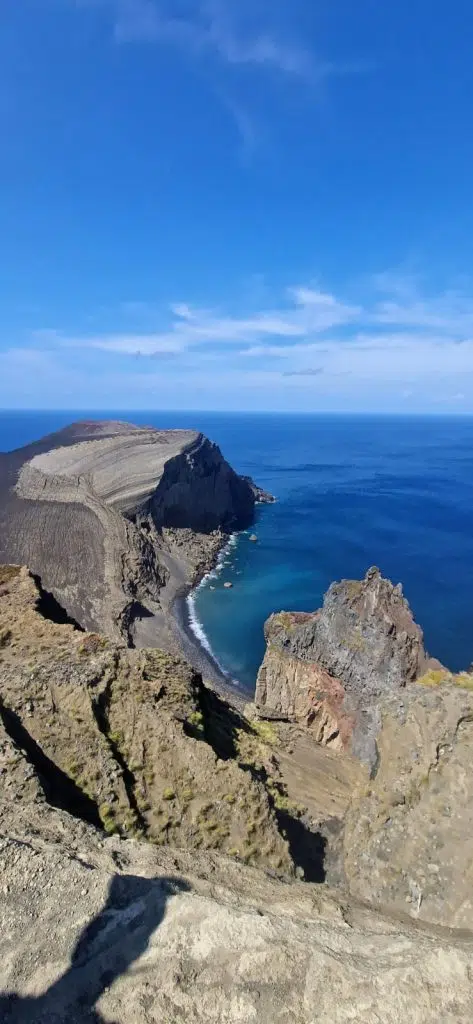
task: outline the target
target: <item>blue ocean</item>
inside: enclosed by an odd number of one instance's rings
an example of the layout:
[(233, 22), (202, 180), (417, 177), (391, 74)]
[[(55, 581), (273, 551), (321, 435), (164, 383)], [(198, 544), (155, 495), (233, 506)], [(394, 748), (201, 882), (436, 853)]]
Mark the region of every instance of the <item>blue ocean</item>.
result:
[[(273, 610), (311, 610), (318, 607), (330, 582), (345, 577), (360, 577), (373, 563), (396, 582), (400, 581), (417, 619), (423, 627), (428, 651), (455, 670), (469, 666), (473, 658), (473, 418), (317, 415), (127, 412), (76, 412), (0, 413), (0, 451), (20, 446), (79, 418), (118, 418), (161, 427), (192, 427), (200, 430), (217, 442), (232, 465), (278, 497), (275, 505), (257, 507), (256, 544), (249, 540), (251, 531), (238, 535), (221, 560), (219, 572), (204, 581), (192, 601), (196, 627), (225, 671), (250, 692), (264, 652), (263, 624)], [(232, 582), (233, 589), (224, 588), (224, 582)]]

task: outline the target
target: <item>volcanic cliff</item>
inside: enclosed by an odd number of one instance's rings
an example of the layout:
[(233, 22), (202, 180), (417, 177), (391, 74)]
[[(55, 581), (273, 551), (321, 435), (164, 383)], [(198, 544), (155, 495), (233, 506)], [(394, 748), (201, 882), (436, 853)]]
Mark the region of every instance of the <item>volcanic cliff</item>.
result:
[(175, 597), (199, 578), (212, 564), (230, 531), (250, 524), (256, 500), (269, 499), (247, 478), (239, 477), (225, 461), (218, 447), (199, 433), (185, 430), (160, 431), (119, 422), (84, 421), (74, 424), (30, 446), (0, 457), (0, 561), (26, 564), (72, 618), (84, 628), (102, 631), (133, 646), (157, 646), (179, 651), (182, 640), (171, 612)]

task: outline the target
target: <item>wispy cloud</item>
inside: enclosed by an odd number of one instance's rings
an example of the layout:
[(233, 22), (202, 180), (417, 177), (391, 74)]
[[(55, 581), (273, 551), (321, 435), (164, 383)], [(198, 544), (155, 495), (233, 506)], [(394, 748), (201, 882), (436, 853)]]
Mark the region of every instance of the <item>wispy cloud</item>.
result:
[[(159, 311), (154, 303), (128, 303), (115, 313), (127, 323), (127, 330), (113, 329), (98, 334), (79, 331), (41, 330), (28, 337), (24, 349), (10, 350), (4, 357), (4, 381), (23, 372), (50, 380), (53, 366), (56, 379), (61, 380), (62, 369), (95, 376), (99, 372), (114, 382), (133, 380), (137, 396), (149, 394), (159, 379), (174, 396), (206, 394), (206, 403), (217, 407), (220, 403), (208, 395), (221, 396), (223, 387), (232, 407), (245, 406), (244, 394), (259, 395), (264, 407), (283, 407), (291, 402), (358, 403), (370, 408), (384, 396), (390, 405), (473, 408), (473, 295), (452, 289), (430, 295), (419, 287), (404, 289), (397, 283), (390, 294), (387, 279), (381, 288), (372, 280), (369, 297), (361, 301), (306, 283), (287, 287), (271, 305), (248, 308), (243, 301), (228, 309), (217, 306), (196, 306), (182, 299)], [(158, 326), (155, 330), (130, 329), (134, 315), (138, 326), (147, 310)]]
[(156, 305), (143, 302), (128, 302), (121, 308), (128, 323), (134, 314), (138, 322), (149, 309), (148, 322), (160, 319), (161, 329), (146, 332), (129, 330), (87, 335), (53, 331), (37, 331), (38, 340), (63, 346), (90, 348), (125, 355), (178, 354), (194, 349), (200, 352), (211, 346), (213, 352), (239, 350), (250, 356), (286, 356), (314, 350), (328, 353), (337, 339), (343, 347), (370, 352), (392, 350), (407, 351), (414, 341), (428, 341), (432, 349), (441, 349), (446, 343), (459, 349), (473, 343), (473, 296), (452, 290), (430, 296), (412, 292), (404, 303), (395, 297), (380, 299), (375, 287), (369, 301), (358, 302), (309, 284), (287, 287), (281, 294), (279, 302), (268, 308), (244, 310), (233, 313), (217, 307), (196, 306), (184, 301), (177, 301), (160, 311)]
[[(247, 91), (242, 95), (240, 77), (229, 72), (253, 71), (303, 88), (311, 101), (320, 101), (326, 81), (339, 76), (364, 74), (372, 67), (362, 60), (347, 63), (320, 53), (317, 40), (303, 31), (300, 15), (305, 0), (179, 0), (61, 0), (80, 8), (99, 8), (108, 14), (111, 32), (119, 45), (164, 46), (179, 51), (204, 68), (216, 95), (232, 119), (240, 141), (240, 159), (248, 163), (266, 136), (268, 119), (261, 113), (256, 91), (249, 100)], [(274, 90), (275, 102), (280, 102), (280, 91)]]
[(307, 287), (287, 289), (284, 303), (278, 308), (257, 311), (243, 316), (227, 314), (216, 309), (195, 308), (184, 302), (171, 303), (168, 312), (168, 322), (164, 331), (149, 333), (112, 333), (87, 337), (55, 332), (39, 332), (42, 339), (66, 347), (79, 347), (102, 350), (110, 353), (134, 355), (139, 354), (151, 356), (159, 353), (178, 354), (197, 347), (201, 351), (214, 342), (221, 347), (240, 345), (242, 350), (254, 355), (259, 354), (258, 345), (264, 345), (262, 350), (268, 354), (278, 343), (293, 343), (322, 334), (335, 327), (355, 322), (362, 312), (361, 307), (344, 302), (327, 293)]
[(284, 371), (284, 377), (314, 377), (324, 373), (324, 369), (321, 367), (317, 367), (315, 368), (308, 368), (296, 370), (292, 370)]
[(114, 12), (116, 38), (121, 42), (164, 42), (179, 46), (196, 55), (212, 54), (225, 63), (232, 65), (251, 65), (275, 69), (291, 76), (310, 78), (316, 69), (312, 54), (303, 45), (280, 38), (273, 26), (272, 10), (274, 5), (266, 0), (253, 0), (251, 7), (251, 20), (246, 17), (250, 6), (242, 0), (201, 0), (184, 6), (179, 14), (175, 13), (176, 3), (164, 0), (108, 0)]

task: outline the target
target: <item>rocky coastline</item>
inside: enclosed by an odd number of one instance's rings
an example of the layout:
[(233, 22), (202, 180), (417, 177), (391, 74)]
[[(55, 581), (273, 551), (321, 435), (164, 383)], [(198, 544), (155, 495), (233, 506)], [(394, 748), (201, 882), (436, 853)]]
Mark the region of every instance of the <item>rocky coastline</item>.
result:
[(258, 676), (254, 704), (245, 706), (190, 631), (185, 602), (190, 589), (211, 569), (234, 530), (251, 522), (255, 501), (269, 499), (249, 480), (237, 476), (216, 448), (198, 433), (145, 431), (126, 424), (83, 423), (0, 459), (0, 533), (4, 563), (0, 567), (0, 1019), (7, 1024), (102, 1024), (112, 1020), (118, 1024), (243, 1024), (343, 1024), (347, 1021), (468, 1024), (473, 1016), (473, 887), (473, 675), (452, 672), (430, 657), (401, 588), (372, 567), (361, 580), (343, 580), (330, 586), (321, 609), (311, 613), (275, 612), (265, 626), (267, 650)]
[(214, 566), (231, 533), (252, 523), (255, 504), (275, 500), (247, 477), (239, 477), (226, 462), (217, 446), (195, 431), (161, 431), (120, 422), (82, 421), (21, 450), (0, 457), (0, 561), (27, 564), (73, 619), (86, 628), (102, 631), (135, 647), (155, 646), (184, 655), (215, 685), (229, 693), (228, 680), (191, 630), (185, 602), (187, 595)]

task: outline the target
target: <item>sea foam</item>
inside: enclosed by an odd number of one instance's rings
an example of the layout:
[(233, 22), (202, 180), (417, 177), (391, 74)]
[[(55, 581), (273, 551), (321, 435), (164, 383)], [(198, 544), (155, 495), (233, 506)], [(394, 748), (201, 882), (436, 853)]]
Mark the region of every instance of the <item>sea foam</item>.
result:
[(202, 624), (198, 617), (196, 609), (196, 595), (199, 590), (208, 585), (210, 580), (217, 579), (220, 575), (225, 565), (229, 564), (227, 557), (237, 544), (238, 534), (233, 533), (219, 555), (215, 567), (209, 572), (205, 574), (199, 584), (187, 597), (187, 605), (189, 620), (189, 627), (201, 646), (211, 657), (221, 672), (230, 680), (236, 684), (237, 680), (233, 679), (220, 663), (214, 653), (211, 646)]

